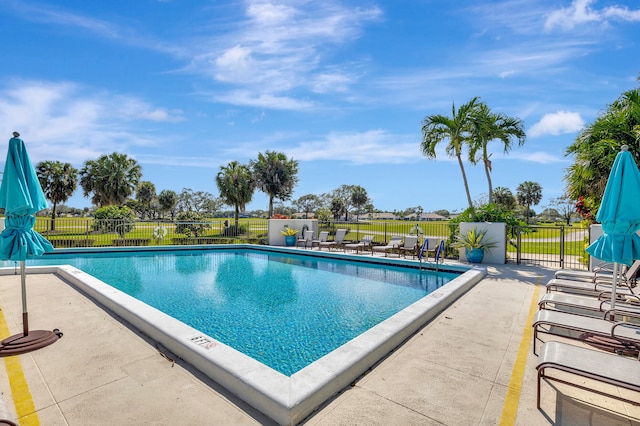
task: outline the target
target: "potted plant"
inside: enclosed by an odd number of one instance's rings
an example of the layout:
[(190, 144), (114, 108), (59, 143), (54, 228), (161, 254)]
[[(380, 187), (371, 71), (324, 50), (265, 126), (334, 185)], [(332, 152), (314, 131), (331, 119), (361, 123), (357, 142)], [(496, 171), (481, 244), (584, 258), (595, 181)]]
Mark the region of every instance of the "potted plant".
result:
[(461, 249), (464, 248), (467, 261), (471, 263), (481, 263), (484, 257), (485, 252), (490, 253), (492, 248), (497, 247), (497, 243), (487, 238), (486, 239), (487, 229), (479, 230), (476, 228), (472, 228), (465, 234), (458, 235), (452, 245), (453, 247)]
[(285, 238), (285, 242), (286, 246), (294, 246), (296, 242), (296, 235), (298, 234), (299, 230), (291, 228), (286, 225), (285, 226), (284, 230), (281, 231), (281, 233)]

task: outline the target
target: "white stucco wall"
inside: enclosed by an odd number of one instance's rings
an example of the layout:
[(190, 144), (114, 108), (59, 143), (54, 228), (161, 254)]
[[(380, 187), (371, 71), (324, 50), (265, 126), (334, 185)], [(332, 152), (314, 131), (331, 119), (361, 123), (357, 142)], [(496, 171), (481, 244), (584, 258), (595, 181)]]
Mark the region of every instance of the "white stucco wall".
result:
[[(485, 252), (482, 264), (506, 264), (506, 246), (507, 242), (506, 233), (506, 223), (478, 222), (479, 223), (462, 222), (460, 225), (460, 234), (466, 234), (470, 229), (477, 228), (479, 231), (487, 229), (487, 233), (485, 237), (489, 240), (497, 243), (496, 247), (491, 249), (490, 253)], [(467, 261), (464, 249), (460, 249), (460, 260), (465, 262)]]
[(310, 229), (314, 231), (314, 238), (318, 237), (318, 224), (317, 220), (309, 219), (269, 219), (268, 230), (268, 244), (275, 246), (285, 246), (285, 237), (280, 233), (285, 227), (286, 224), (291, 228), (299, 230), (297, 237), (302, 237), (302, 231), (305, 225)]

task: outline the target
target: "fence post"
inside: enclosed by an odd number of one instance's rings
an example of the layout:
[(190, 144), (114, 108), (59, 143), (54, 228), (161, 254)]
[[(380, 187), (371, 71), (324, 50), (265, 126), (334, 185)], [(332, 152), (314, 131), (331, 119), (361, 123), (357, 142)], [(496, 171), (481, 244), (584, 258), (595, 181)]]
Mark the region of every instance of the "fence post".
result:
[(565, 233), (564, 231), (565, 229), (563, 224), (560, 228), (560, 269), (564, 268), (564, 263), (565, 243)]
[(522, 236), (521, 238), (522, 233), (522, 229), (520, 226), (516, 227), (517, 235), (516, 241), (517, 241), (516, 263), (519, 265), (521, 264), (521, 258), (522, 240)]

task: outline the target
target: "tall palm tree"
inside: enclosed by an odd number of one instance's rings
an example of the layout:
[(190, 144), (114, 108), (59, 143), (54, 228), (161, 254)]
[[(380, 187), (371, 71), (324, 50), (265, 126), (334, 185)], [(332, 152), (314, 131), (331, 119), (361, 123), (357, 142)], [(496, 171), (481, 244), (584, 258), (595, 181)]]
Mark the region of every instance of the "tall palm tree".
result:
[(290, 199), (293, 193), (293, 189), (298, 181), (298, 162), (292, 159), (288, 159), (284, 153), (266, 150), (265, 154), (259, 153), (257, 160), (250, 162), (250, 166), (253, 171), (256, 182), (256, 187), (269, 196), (268, 218), (273, 215), (273, 205), (274, 199), (278, 199), (282, 201), (286, 201)]
[(516, 198), (519, 205), (526, 206), (526, 213), (527, 223), (529, 223), (530, 211), (530, 205), (537, 205), (541, 201), (542, 197), (542, 187), (536, 182), (529, 181), (525, 181), (518, 186), (516, 190)]
[(474, 97), (470, 101), (456, 109), (455, 104), (452, 105), (452, 115), (449, 117), (438, 114), (425, 117), (422, 122), (422, 136), (421, 149), (423, 154), (429, 158), (436, 159), (436, 146), (444, 140), (449, 140), (446, 151), (449, 156), (457, 158), (462, 175), (468, 201), (469, 207), (473, 206), (466, 175), (462, 159), (462, 149), (469, 139), (473, 128), (473, 114), (480, 98)]
[(508, 153), (512, 146), (512, 138), (516, 139), (519, 146), (522, 146), (526, 140), (526, 135), (523, 121), (516, 117), (510, 117), (500, 113), (493, 113), (485, 103), (478, 103), (472, 115), (473, 126), (471, 134), (471, 139), (469, 143), (469, 161), (474, 165), (482, 159), (488, 183), (489, 204), (493, 203), (493, 190), (491, 178), (492, 166), (487, 146), (492, 141), (497, 139), (503, 143), (504, 153)]
[(78, 170), (69, 163), (64, 163), (57, 161), (42, 161), (36, 167), (37, 176), (46, 198), (53, 203), (51, 218), (51, 230), (55, 230), (56, 209), (59, 203), (63, 203), (71, 197), (77, 188), (78, 176)]
[(234, 206), (234, 215), (236, 230), (238, 226), (240, 209), (244, 210), (245, 205), (251, 201), (255, 188), (255, 182), (252, 176), (251, 169), (246, 165), (241, 164), (236, 161), (232, 161), (228, 165), (220, 167), (220, 170), (216, 176), (216, 182), (221, 198), (225, 204)]
[(92, 203), (101, 207), (111, 205), (121, 206), (134, 194), (142, 176), (141, 167), (134, 158), (129, 158), (126, 154), (114, 153), (107, 155), (103, 155), (96, 160), (88, 160), (80, 172), (80, 184), (83, 189), (85, 198), (93, 193), (92, 199)]

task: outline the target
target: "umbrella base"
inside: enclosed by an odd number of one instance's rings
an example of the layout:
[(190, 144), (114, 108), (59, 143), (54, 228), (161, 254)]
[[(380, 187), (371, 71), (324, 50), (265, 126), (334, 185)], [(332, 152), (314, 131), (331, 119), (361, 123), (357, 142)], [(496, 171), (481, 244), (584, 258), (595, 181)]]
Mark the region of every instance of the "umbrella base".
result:
[(56, 328), (54, 331), (42, 330), (33, 330), (29, 331), (28, 335), (18, 334), (8, 337), (0, 342), (0, 356), (4, 356), (17, 355), (45, 347), (57, 341), (63, 334), (58, 330)]

